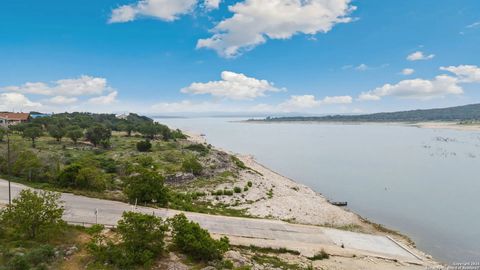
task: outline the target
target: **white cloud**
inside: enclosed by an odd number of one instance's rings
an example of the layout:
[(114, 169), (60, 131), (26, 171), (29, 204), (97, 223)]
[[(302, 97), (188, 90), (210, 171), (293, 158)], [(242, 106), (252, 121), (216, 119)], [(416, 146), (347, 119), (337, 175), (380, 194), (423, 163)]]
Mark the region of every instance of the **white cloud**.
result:
[(408, 76), (409, 75), (413, 74), (415, 71), (414, 69), (410, 68), (407, 68), (403, 69), (401, 73), (404, 75)]
[(352, 103), (353, 99), (351, 96), (332, 96), (334, 97), (327, 96), (320, 102), (323, 104), (348, 104)]
[(299, 109), (312, 108), (318, 106), (320, 103), (320, 101), (316, 100), (315, 96), (311, 95), (304, 95), (300, 96), (291, 96), (290, 99), (285, 102), (280, 104), (279, 107), (283, 110), (292, 110)]
[(1, 93), (0, 96), (0, 110), (3, 111), (18, 110), (39, 108), (42, 107), (42, 104), (35, 102), (33, 102), (26, 97), (25, 95), (18, 93)]
[(365, 64), (360, 64), (359, 66), (355, 67), (355, 70), (360, 71), (365, 71), (369, 69), (369, 67)]
[(212, 30), (213, 36), (209, 38), (199, 40), (197, 44), (197, 48), (209, 48), (215, 50), (219, 55), (229, 58), (237, 56), (243, 52), (252, 49), (256, 46), (266, 42), (269, 39), (288, 39), (297, 34), (304, 33), (302, 34), (313, 35), (319, 33), (328, 33), (337, 23), (347, 23), (353, 20), (348, 16), (356, 8), (350, 4), (351, 0), (244, 0), (229, 7), (229, 10), (234, 13), (232, 17), (224, 20), (217, 24)]
[(222, 80), (218, 81), (212, 81), (205, 83), (193, 83), (188, 87), (181, 89), (181, 93), (187, 93), (196, 95), (207, 94), (217, 97), (226, 98), (236, 100), (246, 100), (253, 99), (264, 96), (268, 92), (277, 92), (282, 90), (275, 87), (272, 83), (265, 80), (261, 80), (254, 78), (248, 77), (244, 74), (227, 71), (222, 71), (221, 76)]
[(480, 82), (480, 69), (478, 66), (472, 65), (460, 65), (458, 66), (441, 67), (440, 70), (448, 71), (455, 74), (459, 79), (461, 83), (467, 83)]
[[(165, 21), (174, 21), (181, 15), (187, 14), (193, 11), (199, 0), (143, 0), (131, 5), (123, 5), (113, 10), (108, 23), (120, 23), (132, 21), (141, 16), (153, 17)], [(209, 8), (213, 8), (218, 1), (206, 0), (205, 5)]]
[(74, 97), (56, 96), (48, 100), (49, 103), (57, 105), (64, 105), (76, 103), (78, 100), (78, 98)]
[(278, 105), (277, 111), (282, 111), (289, 112), (291, 111), (309, 109), (317, 107), (322, 105), (345, 104), (350, 104), (353, 100), (351, 96), (334, 96), (332, 97), (328, 96), (320, 100), (316, 99), (315, 95), (303, 95), (295, 96), (295, 95), (290, 97), (290, 99)]
[(476, 28), (480, 27), (480, 21), (476, 22), (475, 22), (471, 24), (466, 26), (466, 28)]
[(87, 101), (92, 104), (103, 105), (108, 105), (116, 102), (118, 93), (117, 91), (114, 91), (108, 94), (108, 95), (91, 98)]
[(417, 51), (407, 56), (407, 60), (411, 61), (428, 60), (432, 59), (436, 56), (433, 54), (425, 55), (424, 53), (420, 51)]
[(101, 78), (82, 75), (78, 78), (72, 79), (67, 79), (59, 80), (49, 84), (42, 82), (28, 82), (19, 86), (8, 86), (0, 89), (9, 92), (16, 92), (26, 94), (49, 95), (55, 96), (59, 95), (64, 96), (96, 95), (101, 95), (104, 91), (109, 89), (106, 78)]
[(205, 6), (207, 10), (218, 9), (221, 2), (221, 0), (205, 0), (204, 2), (204, 6)]
[(418, 79), (408, 80), (403, 80), (396, 84), (386, 84), (383, 86), (367, 92), (362, 93), (359, 97), (359, 100), (379, 100), (383, 97), (388, 96), (394, 96), (404, 98), (418, 99), (422, 100), (448, 96), (449, 95), (456, 95), (463, 94), (463, 90), (457, 83), (459, 82), (457, 78), (445, 75), (440, 75), (431, 80)]

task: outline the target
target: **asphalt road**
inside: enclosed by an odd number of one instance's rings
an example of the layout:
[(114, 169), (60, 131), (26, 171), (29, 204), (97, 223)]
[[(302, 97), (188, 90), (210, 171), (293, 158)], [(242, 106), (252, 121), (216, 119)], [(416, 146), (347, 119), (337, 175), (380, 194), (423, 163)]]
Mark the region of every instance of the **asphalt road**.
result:
[[(423, 263), (411, 251), (388, 238), (384, 236), (364, 234), (314, 226), (291, 224), (282, 221), (219, 216), (194, 213), (185, 213), (189, 219), (193, 220), (214, 234), (228, 236), (233, 244), (252, 244), (261, 246), (282, 247), (300, 251), (305, 254), (310, 255), (323, 249), (332, 254), (346, 255), (350, 254), (365, 255), (391, 259), (396, 259), (400, 261), (416, 263)], [(65, 208), (64, 220), (70, 223), (96, 223), (115, 226), (124, 211), (134, 211), (152, 214), (164, 218), (170, 217), (180, 212), (174, 210), (137, 207), (124, 203), (91, 198), (63, 193), (62, 198)], [(4, 180), (0, 180), (0, 204), (8, 204), (8, 183)], [(12, 196), (16, 197), (21, 190), (27, 188), (20, 184), (12, 183)], [(343, 243), (344, 248), (340, 248)]]

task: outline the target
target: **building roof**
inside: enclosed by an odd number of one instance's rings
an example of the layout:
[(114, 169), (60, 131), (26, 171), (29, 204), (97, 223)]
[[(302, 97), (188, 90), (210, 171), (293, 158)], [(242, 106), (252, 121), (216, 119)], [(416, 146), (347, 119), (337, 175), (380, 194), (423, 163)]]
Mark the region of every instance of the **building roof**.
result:
[(27, 121), (29, 117), (30, 114), (28, 113), (18, 113), (4, 112), (0, 112), (0, 118), (17, 121)]

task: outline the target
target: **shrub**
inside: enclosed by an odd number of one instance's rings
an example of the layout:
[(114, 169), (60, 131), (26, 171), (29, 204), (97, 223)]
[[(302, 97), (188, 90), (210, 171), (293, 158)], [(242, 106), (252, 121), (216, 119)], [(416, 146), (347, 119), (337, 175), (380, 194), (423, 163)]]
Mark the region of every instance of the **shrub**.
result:
[(164, 185), (164, 178), (156, 172), (145, 168), (140, 167), (135, 170), (130, 177), (125, 178), (125, 185), (124, 192), (127, 196), (132, 202), (136, 200), (141, 203), (146, 203), (155, 202), (161, 205), (165, 205), (167, 202), (167, 189)]
[(247, 185), (248, 187), (252, 187), (253, 185), (254, 184), (250, 181), (248, 181)]
[(234, 192), (231, 190), (224, 190), (223, 193), (223, 195), (230, 196), (232, 196)]
[(318, 253), (317, 253), (312, 257), (308, 258), (311, 260), (320, 260), (329, 259), (329, 257), (330, 257), (328, 253), (326, 253), (323, 249)]
[(12, 270), (29, 270), (30, 268), (30, 266), (25, 256), (20, 255), (16, 255), (11, 259), (10, 260), (7, 265), (7, 269)]
[(205, 156), (209, 153), (209, 148), (207, 147), (203, 144), (191, 144), (184, 148), (193, 151), (198, 152), (200, 155)]
[(139, 152), (149, 152), (151, 150), (152, 146), (151, 142), (148, 140), (144, 140), (146, 141), (141, 141), (136, 144), (136, 147)]
[(40, 235), (45, 233), (54, 231), (59, 225), (63, 224), (62, 217), (65, 209), (59, 205), (60, 194), (49, 192), (37, 192), (26, 189), (21, 191), (18, 197), (13, 200), (11, 205), (0, 212), (1, 223), (11, 228), (16, 233), (23, 236), (28, 239), (36, 239)]
[(120, 269), (130, 269), (136, 266), (148, 266), (152, 264), (156, 257), (164, 251), (164, 239), (167, 228), (162, 219), (154, 216), (131, 212), (124, 212), (122, 218), (118, 224), (117, 231), (120, 241), (116, 242), (111, 241), (101, 234), (101, 230), (96, 230), (92, 238), (91, 242), (87, 245), (87, 249), (98, 262), (106, 263), (110, 263)]
[(245, 192), (249, 190), (249, 187), (247, 186), (245, 186), (243, 190)]
[(218, 190), (214, 192), (213, 191), (213, 195), (222, 196), (223, 194), (223, 190)]
[(223, 237), (219, 240), (215, 240), (212, 238), (207, 230), (201, 228), (199, 224), (188, 220), (184, 214), (179, 214), (170, 220), (172, 228), (172, 234), (173, 242), (178, 249), (195, 260), (202, 261), (220, 260), (225, 252), (229, 249), (229, 241), (227, 237)]
[(237, 193), (241, 193), (242, 191), (243, 190), (239, 187), (234, 187), (234, 192)]
[(54, 248), (50, 245), (46, 244), (48, 245), (43, 245), (36, 248), (30, 251), (26, 256), (27, 260), (33, 265), (37, 265), (51, 261), (54, 257), (55, 256), (55, 252)]
[(186, 159), (185, 159), (182, 164), (182, 168), (184, 172), (193, 173), (191, 174), (197, 175), (197, 176), (201, 174), (203, 170), (203, 166), (201, 164), (195, 157), (190, 157)]
[(235, 156), (231, 156), (231, 160), (235, 163), (236, 166), (242, 169), (246, 169), (248, 168), (240, 159)]

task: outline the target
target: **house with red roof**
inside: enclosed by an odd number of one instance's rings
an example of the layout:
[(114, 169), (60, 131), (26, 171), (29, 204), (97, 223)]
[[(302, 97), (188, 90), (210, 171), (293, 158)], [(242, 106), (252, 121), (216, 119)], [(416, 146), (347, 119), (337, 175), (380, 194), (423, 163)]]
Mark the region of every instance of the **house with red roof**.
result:
[(4, 112), (0, 112), (0, 126), (3, 127), (7, 127), (13, 125), (20, 124), (18, 123), (28, 122), (30, 115), (29, 113), (20, 113)]

